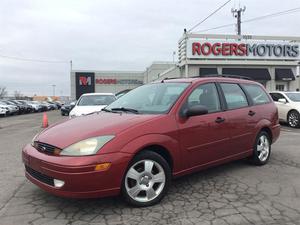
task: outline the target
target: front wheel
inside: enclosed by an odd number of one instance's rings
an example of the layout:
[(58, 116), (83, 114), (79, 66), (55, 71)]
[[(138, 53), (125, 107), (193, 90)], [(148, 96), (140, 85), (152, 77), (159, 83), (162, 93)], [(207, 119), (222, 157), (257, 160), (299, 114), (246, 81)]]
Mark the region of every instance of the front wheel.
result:
[(169, 165), (163, 157), (156, 153), (151, 151), (144, 151), (136, 156), (130, 164), (126, 172), (123, 180), (122, 189), (122, 193), (125, 200), (130, 204), (139, 207), (143, 207), (152, 205), (158, 203), (165, 195), (170, 184), (171, 176), (171, 170)]
[(299, 127), (300, 127), (300, 116), (299, 112), (298, 112), (294, 110), (288, 113), (288, 122), (289, 126), (294, 128)]
[(264, 131), (262, 131), (257, 135), (256, 140), (253, 148), (254, 150), (253, 155), (250, 161), (256, 165), (264, 165), (268, 162), (271, 152), (271, 143), (270, 138), (268, 133)]

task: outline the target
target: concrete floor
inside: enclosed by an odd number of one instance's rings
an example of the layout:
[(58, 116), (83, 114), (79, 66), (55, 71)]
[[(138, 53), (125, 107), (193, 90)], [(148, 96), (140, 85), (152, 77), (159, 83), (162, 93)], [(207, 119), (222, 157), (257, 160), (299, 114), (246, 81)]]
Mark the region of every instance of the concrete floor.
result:
[[(75, 225), (100, 224), (214, 224), (300, 224), (300, 129), (292, 129), (283, 125), (280, 139), (273, 146), (270, 162), (262, 167), (253, 166), (241, 161), (231, 163), (187, 176), (173, 181), (169, 192), (160, 204), (146, 208), (133, 208), (127, 205), (118, 197), (101, 199), (83, 200), (66, 199), (53, 196), (43, 191), (25, 179), (23, 165), (21, 159), (21, 149), (24, 144), (30, 142), (32, 138), (41, 128), (42, 114), (38, 113), (4, 118), (0, 118), (0, 225), (47, 224), (55, 224), (59, 225), (70, 224)], [(48, 112), (50, 124), (63, 118), (57, 111)]]

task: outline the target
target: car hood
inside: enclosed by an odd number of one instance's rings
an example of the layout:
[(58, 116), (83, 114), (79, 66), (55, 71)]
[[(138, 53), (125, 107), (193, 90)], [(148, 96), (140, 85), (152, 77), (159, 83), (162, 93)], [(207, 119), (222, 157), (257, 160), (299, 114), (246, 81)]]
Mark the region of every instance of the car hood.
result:
[(84, 115), (98, 111), (99, 111), (105, 107), (107, 106), (105, 105), (98, 105), (96, 106), (75, 106), (70, 113), (70, 116), (79, 116)]
[(35, 141), (46, 143), (57, 147), (62, 149), (70, 145), (82, 140), (93, 137), (104, 135), (116, 135), (121, 132), (125, 131), (126, 129), (134, 127), (134, 126), (156, 118), (161, 115), (141, 115), (126, 113), (111, 113), (101, 112), (89, 115), (77, 117), (71, 119), (67, 119), (53, 125), (45, 129), (36, 137)]

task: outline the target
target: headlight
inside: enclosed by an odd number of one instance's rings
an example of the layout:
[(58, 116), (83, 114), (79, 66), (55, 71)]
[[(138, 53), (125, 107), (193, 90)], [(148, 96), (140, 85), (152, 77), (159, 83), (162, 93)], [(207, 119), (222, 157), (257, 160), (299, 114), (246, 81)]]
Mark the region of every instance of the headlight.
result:
[(96, 154), (104, 145), (115, 137), (114, 135), (105, 135), (107, 136), (102, 136), (91, 138), (75, 143), (64, 149), (60, 152), (60, 155), (73, 156), (83, 156)]
[(38, 132), (33, 138), (31, 142), (31, 145), (34, 146), (34, 142), (36, 138), (39, 134)]

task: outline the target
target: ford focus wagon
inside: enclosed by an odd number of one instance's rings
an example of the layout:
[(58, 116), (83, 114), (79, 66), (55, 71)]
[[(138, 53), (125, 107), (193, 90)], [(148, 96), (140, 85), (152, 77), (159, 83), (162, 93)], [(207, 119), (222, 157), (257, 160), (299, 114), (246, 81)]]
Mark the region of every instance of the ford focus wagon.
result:
[(268, 162), (271, 152), (271, 144), (275, 142), (279, 136), (280, 128), (277, 109), (272, 100), (260, 84), (249, 80), (220, 77), (206, 77), (201, 78), (171, 79), (144, 85), (133, 90), (106, 107), (102, 111), (56, 123), (41, 132), (34, 137), (31, 144), (27, 144), (23, 149), (22, 154), (27, 178), (42, 189), (59, 196), (79, 198), (94, 198), (121, 194), (127, 202), (136, 206), (149, 206), (158, 202), (165, 196), (172, 178), (180, 176), (238, 159), (247, 158), (254, 164), (263, 165)]

